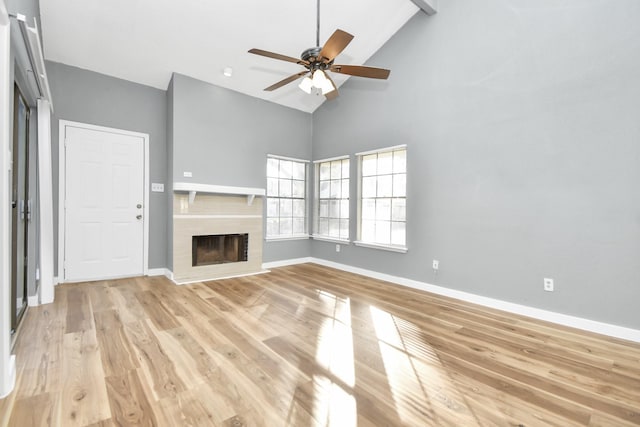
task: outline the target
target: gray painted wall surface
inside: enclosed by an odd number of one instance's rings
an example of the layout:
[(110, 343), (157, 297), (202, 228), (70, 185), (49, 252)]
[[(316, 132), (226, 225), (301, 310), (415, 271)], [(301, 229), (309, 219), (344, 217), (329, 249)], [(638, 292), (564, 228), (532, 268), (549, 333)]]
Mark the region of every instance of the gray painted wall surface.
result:
[[(351, 79), (342, 88), (339, 100), (323, 105), (313, 116), (313, 159), (318, 159), (399, 144), (408, 144), (408, 253), (404, 255), (350, 246), (337, 255), (334, 244), (313, 241), (312, 256), (535, 307), (639, 329), (638, 302), (640, 298), (640, 78), (640, 2), (628, 0), (613, 2), (590, 0), (533, 3), (522, 1), (500, 2), (461, 0), (440, 2), (440, 10), (433, 18), (419, 13), (369, 61), (370, 66), (389, 66), (392, 70), (389, 82)], [(556, 290), (552, 293), (543, 291), (543, 277), (554, 277)], [(441, 261), (438, 276), (431, 270), (431, 259)], [(355, 202), (352, 198), (352, 214), (355, 219)]]
[[(54, 62), (46, 62), (47, 70), (50, 83), (55, 114), (52, 118), (52, 137), (54, 192), (54, 212), (55, 246), (57, 250), (58, 198), (58, 135), (60, 119), (68, 120), (149, 134), (150, 182), (167, 183), (166, 134), (166, 117), (167, 111), (165, 91), (81, 69)], [(161, 193), (150, 192), (149, 268), (161, 268), (166, 266), (167, 242), (166, 234), (167, 226), (167, 192)], [(57, 253), (55, 263), (57, 267)]]
[(174, 118), (173, 111), (174, 104), (173, 99), (173, 76), (168, 87), (166, 96), (167, 102), (167, 116), (166, 127), (167, 149), (167, 181), (165, 184), (165, 190), (167, 194), (166, 200), (167, 204), (167, 242), (166, 265), (169, 271), (173, 271), (173, 217), (172, 213), (173, 207), (173, 180), (170, 178), (173, 177), (173, 122)]
[[(273, 154), (311, 160), (311, 115), (203, 82), (174, 72), (173, 79), (173, 154), (173, 177), (176, 182), (191, 182), (217, 185), (240, 186), (266, 188), (266, 154)], [(266, 242), (263, 251), (264, 262), (310, 256), (310, 241), (300, 241)], [(183, 178), (183, 171), (192, 172), (193, 178)]]

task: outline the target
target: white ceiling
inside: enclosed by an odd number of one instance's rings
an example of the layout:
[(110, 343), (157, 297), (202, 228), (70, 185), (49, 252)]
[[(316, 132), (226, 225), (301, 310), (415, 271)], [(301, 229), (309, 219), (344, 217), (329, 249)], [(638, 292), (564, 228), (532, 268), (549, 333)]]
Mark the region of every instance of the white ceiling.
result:
[[(220, 86), (307, 112), (313, 112), (325, 99), (321, 96), (307, 95), (292, 83), (273, 92), (263, 92), (264, 88), (304, 68), (298, 65), (246, 53), (251, 48), (258, 48), (298, 58), (304, 50), (315, 45), (316, 34), (316, 0), (246, 0), (242, 1), (192, 0), (40, 0), (45, 59), (54, 61), (163, 89), (167, 88), (172, 72), (177, 72)], [(411, 0), (321, 0), (320, 44), (339, 28), (352, 34), (356, 37), (335, 61), (341, 64), (363, 64), (419, 10)], [(224, 67), (233, 67), (233, 76), (229, 78), (222, 75)], [(346, 77), (333, 73), (337, 85), (342, 84)], [(374, 66), (392, 69), (391, 64), (368, 64)]]

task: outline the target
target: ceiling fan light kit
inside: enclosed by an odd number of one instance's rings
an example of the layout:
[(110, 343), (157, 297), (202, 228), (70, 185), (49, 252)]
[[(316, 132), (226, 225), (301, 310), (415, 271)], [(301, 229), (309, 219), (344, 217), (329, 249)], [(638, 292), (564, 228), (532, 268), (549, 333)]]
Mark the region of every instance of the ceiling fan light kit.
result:
[[(338, 28), (331, 36), (322, 47), (317, 46), (308, 49), (303, 52), (300, 59), (295, 58), (259, 49), (250, 49), (249, 53), (294, 63), (304, 66), (306, 70), (292, 75), (264, 89), (266, 91), (272, 91), (305, 76), (299, 85), (300, 89), (311, 95), (313, 88), (318, 89), (329, 100), (335, 99), (338, 95), (337, 87), (326, 71), (329, 71), (354, 76), (381, 79), (387, 79), (391, 70), (379, 68), (354, 65), (344, 65), (334, 64), (334, 60), (350, 43), (354, 36)], [(320, 0), (316, 3), (318, 9), (316, 43), (319, 44), (319, 22)]]

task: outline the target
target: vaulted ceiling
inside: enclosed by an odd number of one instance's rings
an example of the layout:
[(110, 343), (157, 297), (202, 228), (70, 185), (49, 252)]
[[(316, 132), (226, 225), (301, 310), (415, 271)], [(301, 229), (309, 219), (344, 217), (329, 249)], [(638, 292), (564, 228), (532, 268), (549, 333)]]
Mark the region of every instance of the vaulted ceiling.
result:
[[(246, 0), (241, 2), (208, 0), (40, 0), (45, 59), (54, 61), (163, 89), (167, 87), (173, 71), (243, 93), (311, 113), (324, 101), (324, 97), (305, 94), (294, 82), (273, 92), (264, 92), (264, 88), (303, 69), (300, 65), (258, 56), (247, 53), (250, 48), (258, 48), (298, 58), (305, 49), (316, 45), (316, 0)], [(354, 39), (335, 62), (342, 64), (363, 64), (420, 9), (410, 0), (321, 0), (320, 45), (337, 29), (341, 29), (355, 35)], [(338, 86), (345, 81), (346, 76), (331, 74)], [(223, 76), (223, 69), (232, 67), (232, 77)], [(392, 64), (367, 64), (379, 67), (392, 68)], [(387, 84), (372, 80), (371, 85)]]

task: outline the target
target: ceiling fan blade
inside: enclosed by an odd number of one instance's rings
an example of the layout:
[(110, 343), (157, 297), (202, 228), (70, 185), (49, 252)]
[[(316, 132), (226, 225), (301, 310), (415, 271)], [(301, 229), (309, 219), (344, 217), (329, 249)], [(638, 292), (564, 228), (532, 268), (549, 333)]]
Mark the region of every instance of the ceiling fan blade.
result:
[(351, 41), (354, 37), (354, 36), (342, 30), (337, 29), (326, 42), (323, 47), (318, 57), (325, 62), (331, 62), (336, 56), (342, 52)]
[(330, 77), (330, 76), (325, 73), (325, 74), (327, 78), (333, 86), (334, 90), (324, 95), (328, 101), (330, 101), (338, 97), (339, 95), (337, 87), (334, 82)]
[(275, 59), (284, 61), (291, 62), (307, 66), (309, 62), (304, 60), (291, 57), (259, 49), (252, 48), (248, 52), (250, 53)]
[(281, 87), (296, 80), (302, 76), (308, 73), (307, 69), (304, 71), (300, 72), (286, 78), (264, 89), (264, 91), (272, 91)]
[(363, 66), (347, 65), (343, 65), (335, 64), (330, 67), (330, 70), (333, 72), (355, 76), (370, 78), (381, 79), (387, 79), (390, 74), (390, 70), (386, 69), (371, 67)]

